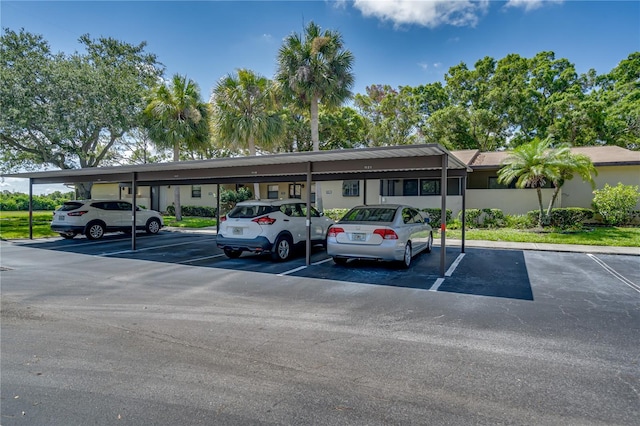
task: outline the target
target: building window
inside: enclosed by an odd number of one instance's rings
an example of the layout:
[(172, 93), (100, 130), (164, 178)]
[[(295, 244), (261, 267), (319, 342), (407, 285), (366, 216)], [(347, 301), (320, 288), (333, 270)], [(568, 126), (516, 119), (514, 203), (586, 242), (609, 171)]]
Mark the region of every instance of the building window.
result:
[(418, 194), (418, 179), (408, 179), (403, 181), (403, 196), (417, 196)]
[(302, 189), (302, 184), (289, 184), (289, 198), (294, 199), (301, 199)]
[(191, 198), (201, 198), (202, 191), (201, 190), (201, 186), (199, 185), (192, 185), (191, 188)]
[(279, 186), (277, 185), (267, 185), (267, 198), (270, 199), (278, 199)]
[(498, 177), (489, 177), (488, 180), (488, 189), (515, 189), (516, 187), (516, 181), (518, 181), (514, 179), (510, 184), (506, 185), (498, 182)]
[(422, 196), (441, 195), (441, 179), (420, 179), (420, 195)]
[(346, 180), (348, 181), (343, 181), (342, 188), (342, 195), (345, 197), (355, 197), (359, 196), (360, 181), (358, 180)]

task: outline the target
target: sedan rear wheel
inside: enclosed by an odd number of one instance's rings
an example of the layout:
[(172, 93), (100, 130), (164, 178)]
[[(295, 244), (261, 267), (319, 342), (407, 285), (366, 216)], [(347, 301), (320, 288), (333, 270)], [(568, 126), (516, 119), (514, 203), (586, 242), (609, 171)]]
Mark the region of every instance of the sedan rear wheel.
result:
[(333, 261), (338, 265), (346, 265), (348, 259), (343, 257), (333, 257)]
[(410, 267), (412, 260), (412, 249), (411, 244), (412, 243), (408, 242), (405, 247), (403, 260), (401, 261), (401, 265), (404, 269), (408, 269)]

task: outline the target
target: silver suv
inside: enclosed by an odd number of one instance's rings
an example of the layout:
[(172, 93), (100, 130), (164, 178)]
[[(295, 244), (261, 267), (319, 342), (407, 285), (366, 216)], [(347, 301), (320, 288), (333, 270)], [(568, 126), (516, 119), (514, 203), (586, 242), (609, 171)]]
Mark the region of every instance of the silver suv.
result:
[[(105, 232), (112, 232), (116, 231), (131, 232), (132, 222), (132, 204), (126, 201), (118, 200), (78, 200), (66, 202), (55, 212), (51, 225), (52, 230), (59, 233), (63, 238), (70, 239), (79, 234), (84, 234), (89, 239), (94, 240), (102, 238)], [(150, 234), (157, 234), (163, 226), (163, 219), (159, 212), (136, 207), (136, 229), (145, 231)]]
[[(306, 226), (307, 204), (297, 199), (291, 200), (255, 200), (240, 202), (225, 216), (221, 217), (221, 221), (217, 239), (217, 246), (222, 249), (228, 258), (238, 258), (244, 251), (258, 253), (271, 253), (273, 261), (283, 261), (290, 257), (294, 245), (301, 245), (306, 242)], [(312, 244), (321, 244), (326, 245), (327, 230), (335, 221), (324, 216), (311, 206), (310, 216), (311, 236)]]

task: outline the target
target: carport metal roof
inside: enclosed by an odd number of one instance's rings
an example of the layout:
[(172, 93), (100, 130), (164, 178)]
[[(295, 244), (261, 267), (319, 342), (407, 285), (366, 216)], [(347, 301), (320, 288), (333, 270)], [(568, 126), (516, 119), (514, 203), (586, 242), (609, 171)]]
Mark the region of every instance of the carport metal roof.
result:
[(93, 182), (129, 182), (135, 172), (137, 184), (174, 184), (229, 183), (248, 180), (252, 182), (283, 181), (306, 179), (310, 169), (313, 181), (339, 180), (345, 178), (380, 178), (392, 176), (397, 178), (415, 176), (426, 177), (430, 176), (439, 177), (442, 166), (441, 155), (447, 155), (447, 170), (449, 176), (463, 176), (471, 170), (467, 165), (438, 144), (387, 147), (264, 155), (248, 157), (231, 157), (206, 160), (90, 168), (9, 174), (5, 177), (29, 178), (33, 184)]
[[(455, 176), (465, 177), (472, 170), (462, 161), (438, 144), (399, 146), (281, 154), (244, 157), (219, 158), (207, 160), (62, 170), (9, 174), (5, 177), (29, 178), (31, 202), (32, 184), (98, 182), (103, 183), (130, 182), (134, 187), (139, 184), (169, 185), (214, 183), (307, 181), (307, 204), (311, 202), (311, 182), (347, 179), (367, 179), (425, 177), (441, 178), (441, 197), (442, 221), (440, 273), (444, 276), (446, 242), (445, 241), (447, 178)], [(310, 261), (310, 216), (307, 220), (307, 266)], [(132, 250), (135, 250), (136, 233), (132, 231)], [(462, 194), (462, 208), (465, 208), (465, 181)], [(135, 230), (135, 208), (132, 213), (132, 226)], [(463, 215), (463, 233), (462, 250), (464, 253), (464, 219)], [(135, 191), (133, 191), (133, 202), (135, 206)], [(32, 226), (30, 214), (30, 236)]]

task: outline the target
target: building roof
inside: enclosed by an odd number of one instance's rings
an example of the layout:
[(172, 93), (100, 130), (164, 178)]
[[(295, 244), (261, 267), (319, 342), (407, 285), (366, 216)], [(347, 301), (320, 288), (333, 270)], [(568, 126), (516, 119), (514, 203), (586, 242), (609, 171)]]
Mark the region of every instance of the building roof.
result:
[[(574, 147), (570, 149), (574, 153), (584, 154), (589, 157), (595, 166), (635, 165), (640, 165), (640, 151), (633, 151), (617, 146), (598, 146), (596, 147)], [(468, 165), (473, 169), (493, 169), (501, 167), (504, 160), (510, 155), (510, 151), (482, 152), (478, 150), (465, 150), (461, 151), (452, 151), (452, 154)]]

